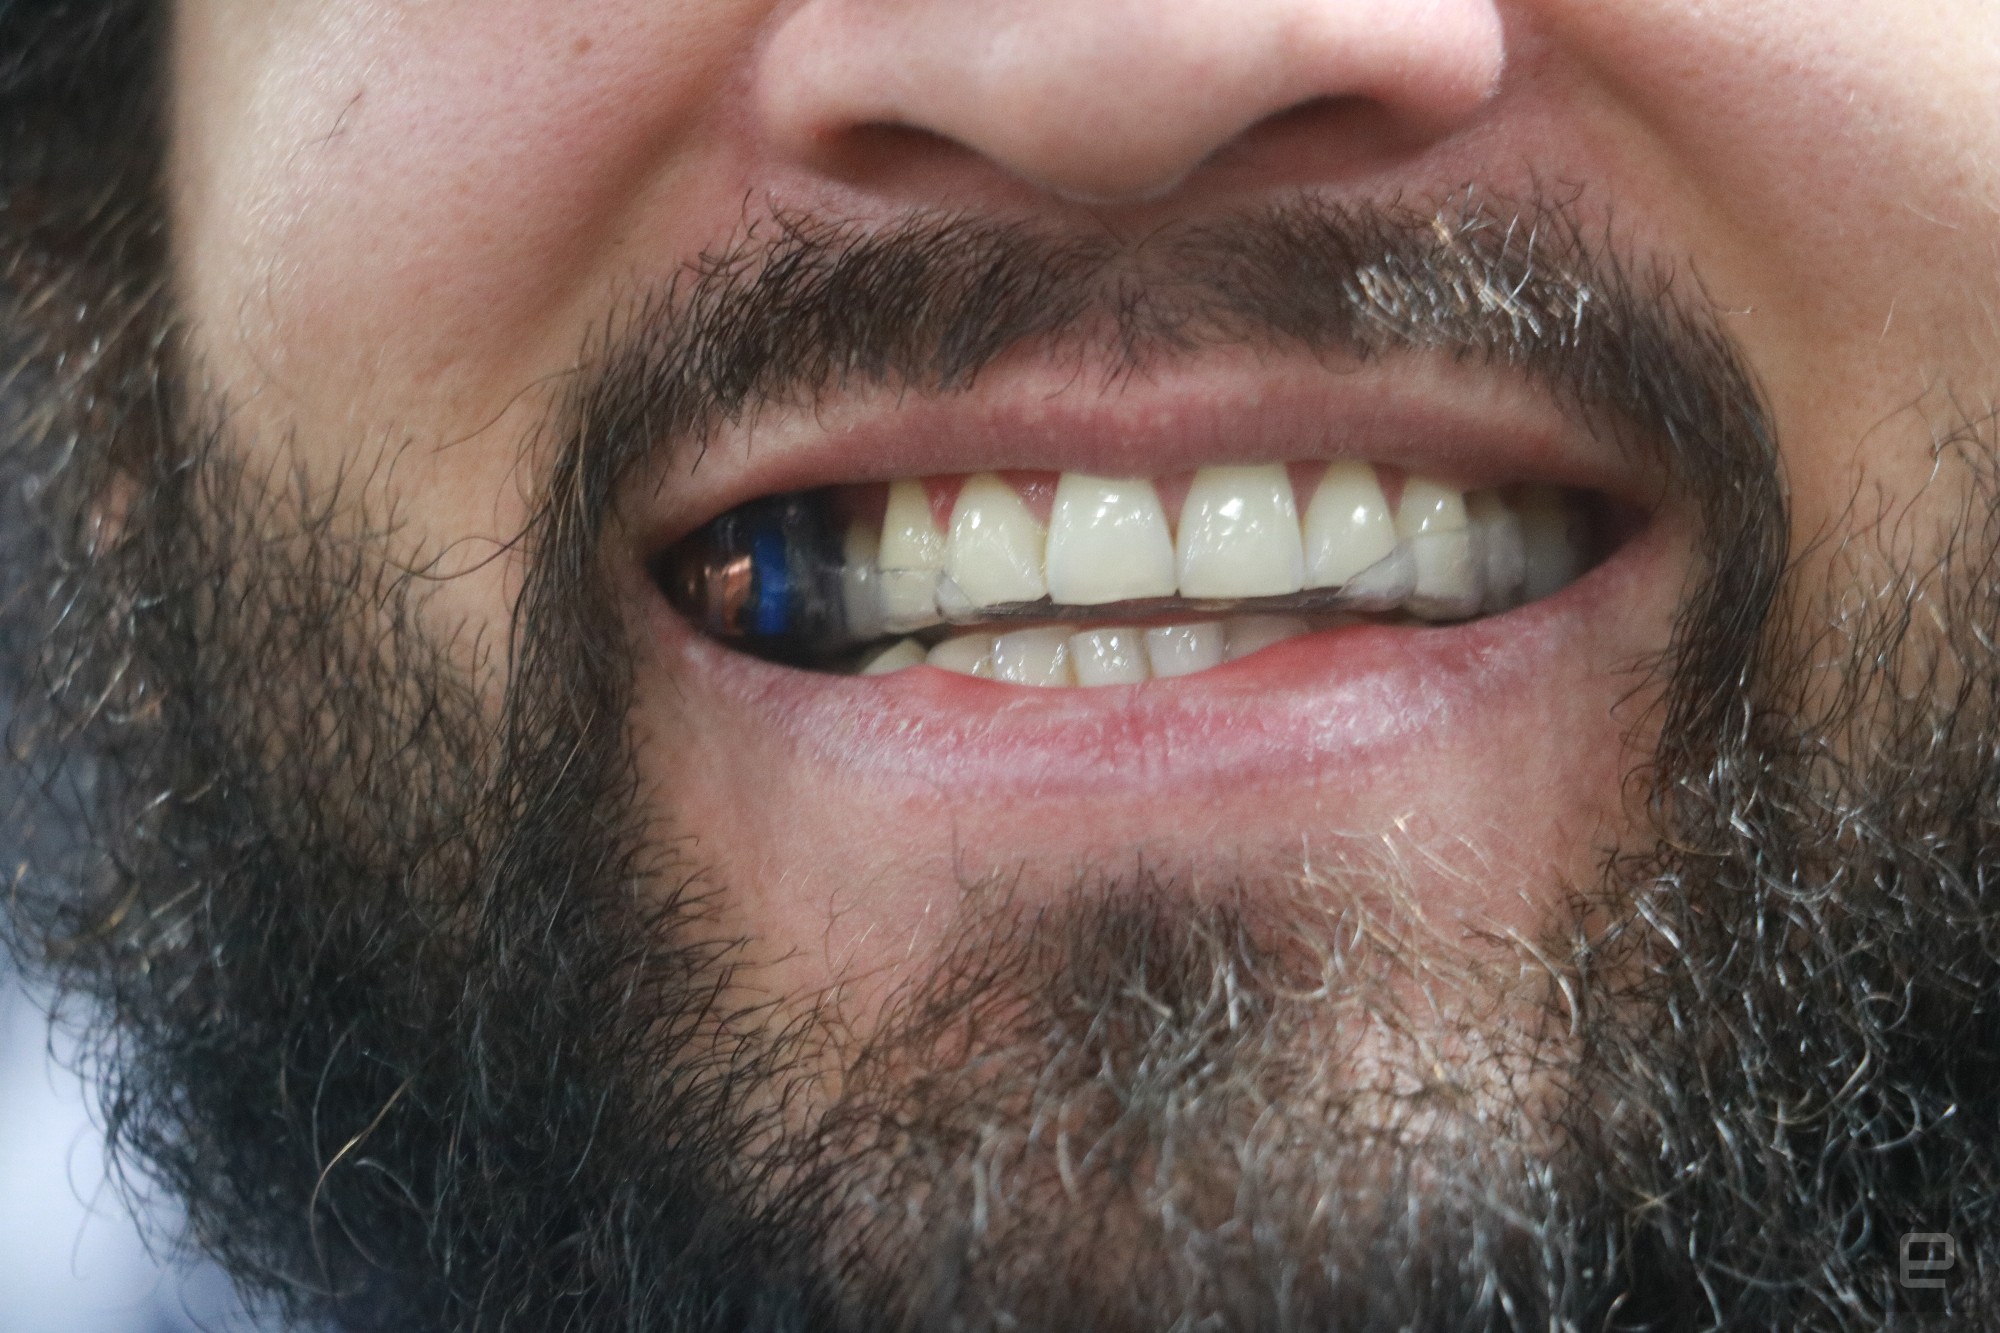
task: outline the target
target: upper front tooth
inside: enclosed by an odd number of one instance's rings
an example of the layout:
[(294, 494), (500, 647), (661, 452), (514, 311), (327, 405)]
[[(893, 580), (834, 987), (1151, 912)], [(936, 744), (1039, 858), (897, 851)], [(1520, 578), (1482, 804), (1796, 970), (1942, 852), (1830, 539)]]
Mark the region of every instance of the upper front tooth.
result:
[(907, 479), (893, 482), (889, 487), (879, 551), (881, 600), (886, 628), (898, 631), (920, 628), (937, 623), (936, 596), (938, 576), (944, 564), (944, 538), (933, 516), (928, 496), (920, 482)]
[(1165, 514), (1153, 484), (1146, 479), (1113, 479), (1065, 472), (1057, 484), (1047, 537), (1046, 560), (1048, 594), (1056, 604), (1098, 605), (1125, 600), (1174, 596), (1177, 586), (1173, 543)]
[(1443, 618), (1470, 615), (1480, 605), (1480, 573), (1473, 562), (1467, 509), (1463, 492), (1416, 474), (1407, 478), (1397, 516), (1398, 535), (1410, 545), (1416, 564), (1416, 582), (1407, 606), (1414, 614)]
[(995, 474), (981, 473), (966, 479), (954, 506), (944, 560), (945, 575), (974, 607), (1037, 600), (1048, 594), (1043, 572), (1046, 533), (1014, 488)]
[(1328, 466), (1307, 510), (1304, 521), (1305, 587), (1314, 588), (1343, 586), (1359, 574), (1382, 561), (1394, 550), (1397, 540), (1395, 524), (1374, 468), (1366, 463), (1343, 461)]
[(1196, 598), (1228, 598), (1279, 595), (1296, 592), (1304, 586), (1304, 559), (1296, 502), (1284, 464), (1206, 468), (1195, 473), (1182, 511), (1177, 548), (1178, 584), (1181, 595)]

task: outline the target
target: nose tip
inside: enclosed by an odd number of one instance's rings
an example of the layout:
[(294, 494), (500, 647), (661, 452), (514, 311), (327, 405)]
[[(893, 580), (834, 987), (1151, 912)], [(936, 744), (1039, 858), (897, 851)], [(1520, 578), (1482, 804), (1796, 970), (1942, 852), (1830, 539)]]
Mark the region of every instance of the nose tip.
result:
[(763, 131), (784, 155), (825, 170), (859, 131), (894, 126), (946, 139), (1019, 179), (1066, 197), (1102, 202), (1143, 199), (1169, 192), (1216, 152), (1283, 112), (1330, 99), (1360, 99), (1384, 112), (1402, 141), (1434, 139), (1475, 116), (1498, 86), (1506, 52), (1501, 20), (1491, 0), (935, 0), (808, 0), (782, 20), (760, 58), (755, 99)]

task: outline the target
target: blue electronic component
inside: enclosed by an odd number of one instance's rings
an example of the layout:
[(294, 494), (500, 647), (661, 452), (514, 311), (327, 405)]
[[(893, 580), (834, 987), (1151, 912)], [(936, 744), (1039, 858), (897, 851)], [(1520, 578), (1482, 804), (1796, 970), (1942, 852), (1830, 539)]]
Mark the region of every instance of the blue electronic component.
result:
[(830, 494), (824, 491), (789, 493), (755, 500), (725, 513), (663, 554), (653, 565), (654, 575), (673, 606), (706, 633), (751, 652), (785, 661), (808, 662), (830, 659), (858, 647), (846, 624), (842, 586), (843, 553), (836, 532)]
[(767, 522), (752, 534), (751, 543), (754, 596), (754, 607), (750, 619), (751, 632), (759, 636), (779, 639), (786, 634), (794, 615), (794, 585), (789, 564), (791, 553), (788, 549), (786, 534), (781, 527)]

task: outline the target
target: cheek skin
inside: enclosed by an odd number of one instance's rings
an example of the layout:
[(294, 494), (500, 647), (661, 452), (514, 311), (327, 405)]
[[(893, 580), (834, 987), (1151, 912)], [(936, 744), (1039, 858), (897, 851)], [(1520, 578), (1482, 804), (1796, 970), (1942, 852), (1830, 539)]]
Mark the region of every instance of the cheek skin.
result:
[(365, 478), (371, 503), (422, 516), (407, 528), (411, 561), (434, 561), (445, 575), (432, 610), (441, 636), (503, 623), (520, 573), (513, 560), (491, 558), (524, 525), (535, 464), (521, 453), (545, 421), (587, 329), (600, 322), (629, 272), (694, 244), (670, 235), (632, 252), (634, 214), (659, 215), (647, 202), (680, 187), (681, 143), (699, 131), (753, 6), (709, 3), (549, 5), (536, 0), (465, 0), (455, 3), (185, 4), (175, 43), (173, 209), (178, 289), (194, 324), (200, 376), (224, 394), (242, 438), (270, 464)]
[(1712, 244), (1695, 251), (1691, 274), (1729, 315), (1728, 332), (1748, 349), (1779, 423), (1800, 546), (1848, 525), (1848, 505), (1860, 491), (1914, 497), (1931, 477), (1933, 432), (1986, 405), (2000, 360), (2000, 240), (2000, 122), (1990, 112), (2000, 80), (2000, 15), (1979, 0), (1958, 0), (1941, 6), (1700, 3), (1693, 5), (1564, 5), (1561, 23), (1590, 77), (1647, 136), (1647, 150), (1691, 179), (1715, 228)]
[(183, 252), (182, 282), (224, 338), (239, 319), (244, 342), (273, 342), (263, 367), (280, 371), (305, 356), (319, 379), (341, 372), (387, 390), (432, 392), (461, 380), (465, 392), (518, 392), (522, 379), (574, 354), (580, 313), (634, 224), (629, 212), (659, 191), (673, 192), (687, 139), (717, 132), (705, 118), (742, 34), (729, 5), (554, 5), (508, 0), (415, 5), (380, 1), (367, 6), (306, 5), (266, 21), (259, 36), (208, 31), (228, 22), (196, 5), (180, 31), (181, 79), (178, 224), (200, 244)]

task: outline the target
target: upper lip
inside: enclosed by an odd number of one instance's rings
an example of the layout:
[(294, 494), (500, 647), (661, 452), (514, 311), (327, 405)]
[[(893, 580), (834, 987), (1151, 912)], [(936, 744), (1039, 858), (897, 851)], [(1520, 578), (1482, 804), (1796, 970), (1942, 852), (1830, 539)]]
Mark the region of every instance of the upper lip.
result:
[(632, 534), (642, 556), (651, 556), (722, 512), (761, 495), (832, 485), (993, 470), (1061, 470), (1120, 476), (1162, 476), (1211, 464), (1349, 458), (1402, 467), (1468, 487), (1537, 482), (1597, 492), (1644, 509), (1656, 500), (1657, 481), (1634, 451), (1614, 443), (1611, 430), (1514, 371), (1429, 354), (1399, 353), (1364, 363), (1333, 367), (1308, 359), (1276, 364), (1268, 357), (1236, 364), (1212, 355), (1107, 383), (1084, 367), (1033, 363), (1002, 368), (967, 389), (920, 396), (884, 391), (845, 395), (803, 410), (769, 409), (717, 432), (695, 461), (665, 450), (666, 474), (653, 476)]

